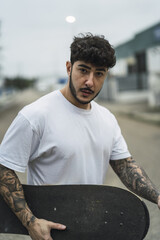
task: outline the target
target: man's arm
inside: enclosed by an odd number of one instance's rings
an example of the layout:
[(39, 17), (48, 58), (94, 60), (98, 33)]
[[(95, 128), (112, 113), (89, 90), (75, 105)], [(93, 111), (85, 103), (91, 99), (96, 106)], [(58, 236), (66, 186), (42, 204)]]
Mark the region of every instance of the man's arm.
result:
[(22, 184), (20, 182), (18, 177), (14, 171), (5, 167), (1, 165), (0, 166), (0, 193), (3, 197), (6, 202), (22, 223), (27, 229), (30, 235), (33, 240), (43, 239), (47, 239), (51, 240), (52, 239), (50, 236), (50, 231), (52, 228), (60, 230), (64, 230), (65, 228), (66, 227), (60, 224), (47, 221), (43, 219), (39, 219), (35, 217), (29, 208), (25, 200)]
[(111, 166), (115, 172), (119, 177), (125, 186), (130, 190), (141, 197), (142, 197), (154, 203), (157, 203), (159, 208), (160, 208), (160, 194), (145, 172), (141, 167), (137, 165), (136, 161), (130, 157), (125, 159), (119, 160), (113, 161), (115, 160), (111, 160), (110, 163)]

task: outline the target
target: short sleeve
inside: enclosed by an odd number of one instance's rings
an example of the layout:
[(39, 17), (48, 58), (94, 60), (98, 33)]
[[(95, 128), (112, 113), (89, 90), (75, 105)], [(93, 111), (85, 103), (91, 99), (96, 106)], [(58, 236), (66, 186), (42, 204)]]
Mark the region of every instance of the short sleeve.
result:
[(124, 138), (122, 135), (121, 130), (116, 120), (115, 119), (116, 123), (115, 121), (116, 125), (115, 126), (115, 134), (113, 144), (112, 151), (111, 155), (110, 160), (118, 160), (126, 158), (131, 156), (130, 152), (128, 151), (128, 147)]
[(7, 131), (0, 146), (0, 164), (1, 164), (13, 170), (21, 172), (25, 172), (26, 168), (27, 168), (28, 162), (31, 156), (34, 154), (36, 145), (38, 144), (38, 136), (27, 119), (21, 114), (19, 113), (10, 126)]

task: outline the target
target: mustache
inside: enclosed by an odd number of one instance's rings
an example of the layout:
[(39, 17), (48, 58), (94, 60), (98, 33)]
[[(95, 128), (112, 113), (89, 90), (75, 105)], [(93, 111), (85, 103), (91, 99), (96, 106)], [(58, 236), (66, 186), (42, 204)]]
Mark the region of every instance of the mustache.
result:
[(85, 88), (80, 88), (80, 91), (86, 91), (92, 93), (94, 93), (94, 91), (87, 87)]

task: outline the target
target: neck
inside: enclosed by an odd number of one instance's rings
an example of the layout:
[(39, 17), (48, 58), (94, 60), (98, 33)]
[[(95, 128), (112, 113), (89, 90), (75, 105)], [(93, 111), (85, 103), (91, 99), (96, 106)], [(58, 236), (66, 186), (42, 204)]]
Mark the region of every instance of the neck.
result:
[(73, 96), (69, 87), (69, 86), (68, 82), (67, 84), (64, 88), (60, 90), (64, 97), (71, 103), (77, 107), (80, 108), (88, 110), (91, 108), (91, 104), (89, 103), (83, 104), (78, 102)]

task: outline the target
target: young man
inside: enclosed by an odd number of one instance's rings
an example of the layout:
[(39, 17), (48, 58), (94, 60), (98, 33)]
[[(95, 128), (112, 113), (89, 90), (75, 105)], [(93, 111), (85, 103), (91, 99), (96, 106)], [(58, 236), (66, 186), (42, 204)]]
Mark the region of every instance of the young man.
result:
[(17, 176), (14, 171), (24, 172), (28, 167), (28, 183), (40, 185), (45, 184), (103, 184), (109, 163), (125, 185), (132, 191), (141, 196), (155, 203), (160, 207), (160, 195), (143, 170), (136, 163), (132, 158), (130, 154), (115, 117), (107, 110), (93, 101), (100, 91), (106, 78), (109, 69), (115, 65), (115, 51), (106, 39), (102, 36), (95, 36), (90, 34), (75, 37), (71, 47), (71, 61), (66, 63), (66, 67), (68, 75), (68, 83), (63, 89), (55, 91), (43, 97), (21, 110), (16, 118), (11, 125), (6, 134), (0, 147), (0, 193), (16, 215), (28, 230), (32, 240), (51, 239), (50, 232), (51, 228), (63, 230), (67, 227), (60, 224), (37, 218), (33, 214), (25, 201), (22, 186)]

